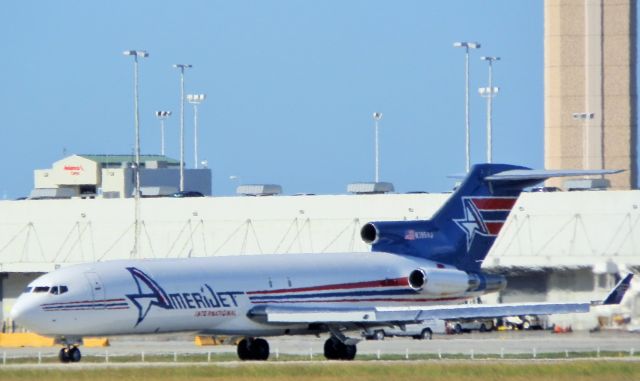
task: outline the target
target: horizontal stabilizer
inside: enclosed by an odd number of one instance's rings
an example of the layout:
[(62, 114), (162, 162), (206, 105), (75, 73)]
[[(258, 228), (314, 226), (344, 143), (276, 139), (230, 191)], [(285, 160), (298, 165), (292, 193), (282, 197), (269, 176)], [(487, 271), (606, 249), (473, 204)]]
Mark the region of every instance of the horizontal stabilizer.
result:
[(543, 180), (554, 177), (592, 176), (614, 174), (622, 172), (624, 170), (543, 170), (521, 169), (516, 169), (514, 170), (509, 170), (493, 174), (484, 178), (486, 181), (502, 181), (525, 180)]

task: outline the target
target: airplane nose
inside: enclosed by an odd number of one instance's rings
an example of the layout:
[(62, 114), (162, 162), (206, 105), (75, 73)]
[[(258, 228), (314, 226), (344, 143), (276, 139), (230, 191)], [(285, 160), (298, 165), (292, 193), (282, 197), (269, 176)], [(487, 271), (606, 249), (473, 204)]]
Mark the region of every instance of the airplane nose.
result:
[(17, 300), (15, 304), (13, 306), (10, 312), (10, 317), (13, 321), (17, 321), (20, 320), (24, 312), (24, 303), (21, 302), (21, 300)]
[(10, 315), (11, 319), (19, 325), (25, 327), (29, 328), (30, 327), (33, 316), (36, 312), (33, 307), (33, 303), (30, 303), (21, 296), (16, 302), (10, 311)]

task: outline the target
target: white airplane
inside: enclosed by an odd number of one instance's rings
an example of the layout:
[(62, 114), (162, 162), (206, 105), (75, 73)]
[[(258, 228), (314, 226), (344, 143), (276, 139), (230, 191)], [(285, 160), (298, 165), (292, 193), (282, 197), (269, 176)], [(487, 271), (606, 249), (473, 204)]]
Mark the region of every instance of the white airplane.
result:
[(398, 326), (430, 319), (486, 318), (515, 315), (587, 312), (592, 305), (620, 303), (633, 275), (627, 275), (602, 302), (483, 304), (461, 304), (467, 300), (502, 289), (507, 285), (504, 276), (483, 274), (480, 266), (522, 189), (552, 176), (614, 173), (610, 171), (573, 172), (539, 171), (507, 165), (483, 164), (474, 167), (462, 184), (430, 221), (373, 222), (364, 226), (361, 233), (364, 240), (372, 245), (371, 253), (307, 254), (212, 257), (204, 258), (112, 261), (71, 266), (44, 275), (31, 282), (16, 302), (11, 313), (14, 321), (36, 333), (55, 337), (63, 346), (58, 356), (62, 362), (80, 362), (82, 337), (177, 332), (198, 332), (204, 334), (243, 336), (236, 349), (241, 360), (267, 360), (270, 346), (262, 337), (270, 336), (331, 333), (324, 346), (325, 358), (350, 360), (355, 357), (357, 339), (348, 337), (346, 333), (378, 326)]

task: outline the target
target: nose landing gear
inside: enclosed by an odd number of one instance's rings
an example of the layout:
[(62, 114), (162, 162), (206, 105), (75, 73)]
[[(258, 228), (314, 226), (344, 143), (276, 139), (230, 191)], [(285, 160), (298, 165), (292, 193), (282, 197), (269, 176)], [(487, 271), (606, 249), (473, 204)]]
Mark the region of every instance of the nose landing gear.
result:
[(74, 345), (70, 345), (60, 349), (58, 356), (60, 362), (64, 363), (75, 362), (79, 362), (82, 356), (80, 351), (78, 347)]

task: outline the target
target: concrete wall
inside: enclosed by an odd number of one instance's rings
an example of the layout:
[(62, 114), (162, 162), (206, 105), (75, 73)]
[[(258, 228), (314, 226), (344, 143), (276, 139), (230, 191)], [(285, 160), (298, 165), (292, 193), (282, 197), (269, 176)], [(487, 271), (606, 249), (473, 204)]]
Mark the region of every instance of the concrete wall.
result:
[[(137, 257), (151, 258), (272, 253), (361, 251), (368, 251), (369, 247), (359, 237), (360, 228), (366, 222), (376, 220), (424, 219), (430, 217), (449, 195), (427, 195), (423, 194), (391, 195), (285, 196), (261, 197), (204, 197), (182, 199), (166, 198), (141, 199), (141, 247)], [(0, 201), (0, 271), (50, 271), (58, 265), (100, 260), (131, 258), (133, 245), (134, 199), (73, 199), (69, 200)]]
[(51, 169), (43, 169), (39, 170), (34, 170), (34, 180), (35, 188), (58, 188), (58, 183), (56, 182)]
[(134, 184), (133, 171), (131, 168), (107, 168), (102, 170), (102, 180), (101, 189), (97, 191), (102, 194), (106, 198), (119, 198), (130, 197), (133, 193)]
[(485, 263), (488, 267), (569, 267), (573, 268), (591, 266), (612, 262), (622, 269), (626, 266), (640, 266), (640, 191), (585, 191), (579, 192), (527, 193), (522, 195), (511, 212)]
[[(271, 197), (209, 197), (184, 199), (162, 198), (141, 200), (142, 245), (138, 257), (176, 257), (270, 253), (364, 251), (371, 250), (359, 237), (360, 227), (368, 221), (428, 219), (449, 195), (445, 194), (389, 194), (374, 195), (275, 196)], [(583, 267), (612, 263), (622, 271), (625, 267), (640, 266), (640, 191), (526, 193), (521, 196), (506, 222), (484, 265), (490, 268), (510, 268)], [(129, 258), (133, 244), (134, 199), (73, 199), (69, 200), (40, 200), (0, 201), (0, 272), (50, 271), (57, 265), (90, 261)]]

